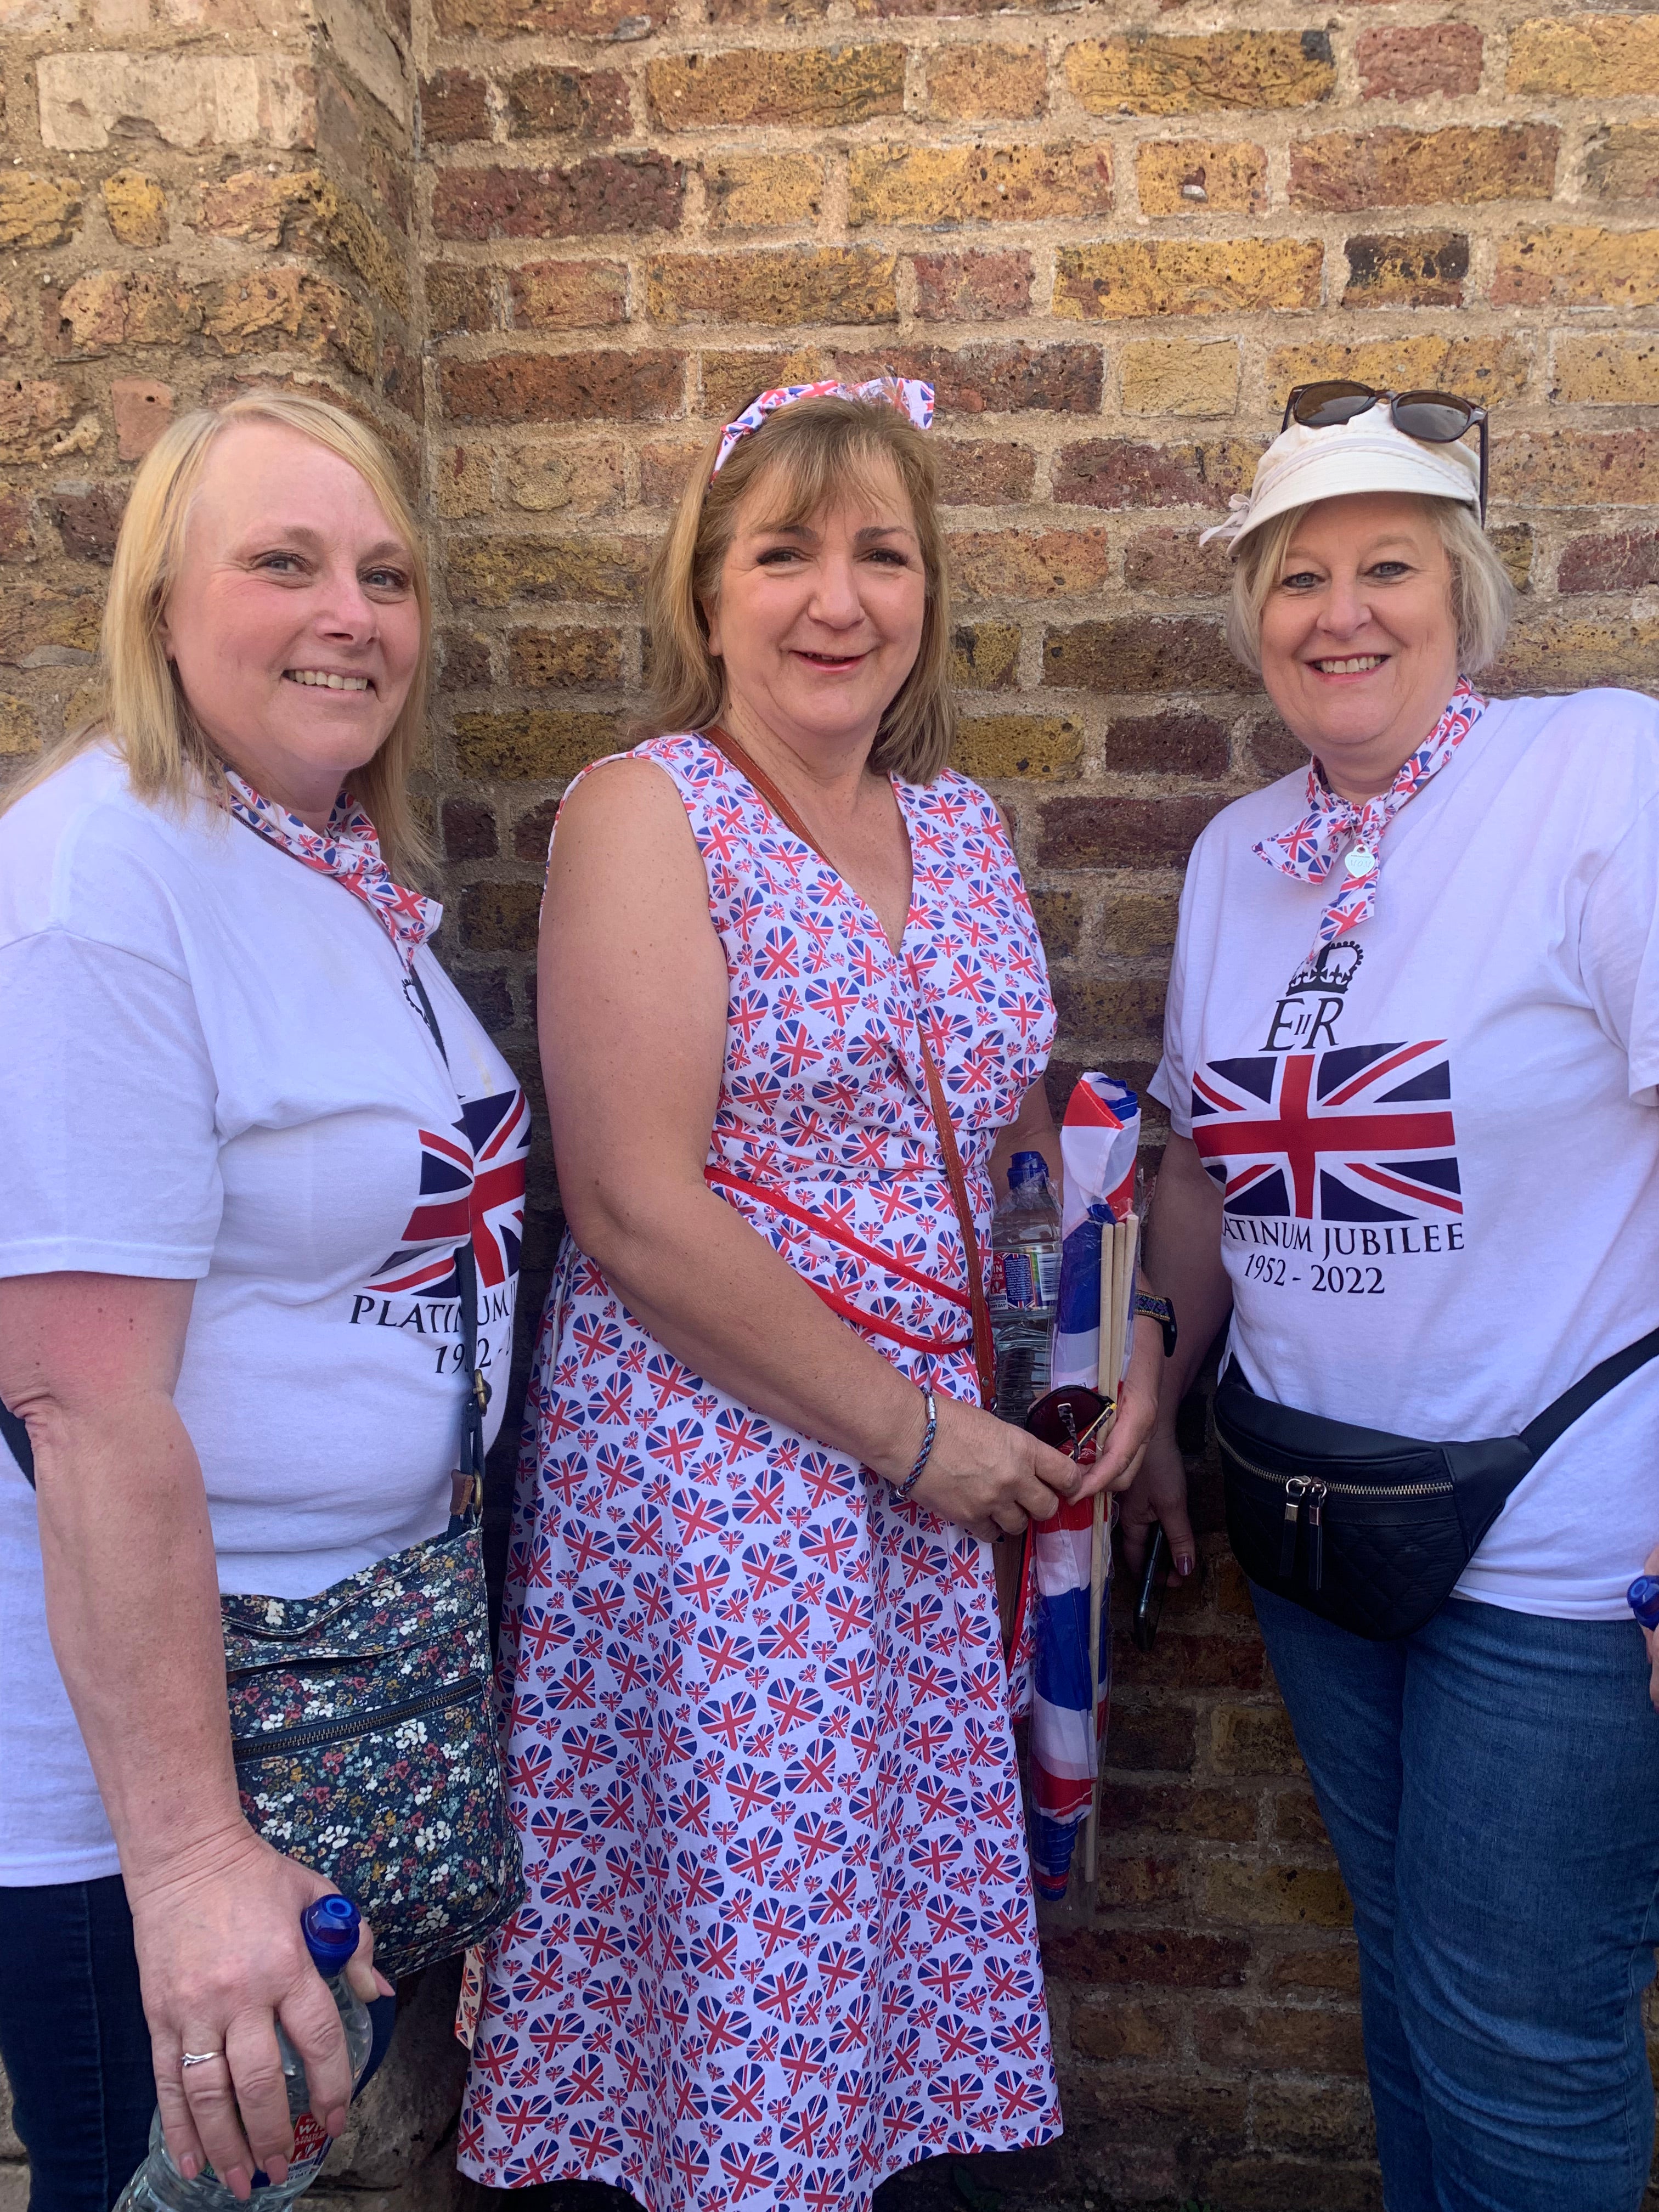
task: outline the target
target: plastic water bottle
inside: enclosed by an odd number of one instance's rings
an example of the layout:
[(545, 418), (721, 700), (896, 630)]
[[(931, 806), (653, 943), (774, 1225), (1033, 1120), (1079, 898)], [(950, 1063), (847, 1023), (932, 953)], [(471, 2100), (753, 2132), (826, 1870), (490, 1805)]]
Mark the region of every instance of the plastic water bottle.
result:
[[(367, 2008), (345, 1980), (344, 1967), (356, 1948), (360, 1926), (359, 1909), (350, 1900), (336, 1893), (314, 1900), (301, 1914), (301, 1930), (310, 1955), (332, 1995), (344, 2030), (354, 2088), (367, 2066), (373, 2028)], [(114, 2212), (235, 2212), (241, 2203), (210, 2167), (189, 2182), (182, 2176), (166, 2148), (159, 2109), (151, 2124), (149, 2154), (117, 2202)], [(251, 2207), (271, 2212), (291, 2203), (317, 2179), (332, 2142), (310, 2112), (310, 2095), (302, 2063), (278, 2022), (276, 2031), (295, 2136), (294, 2154), (285, 2181), (273, 2184), (261, 2170), (253, 2173)]]
[(988, 1301), (996, 1354), (998, 1414), (1006, 1420), (1022, 1423), (1032, 1402), (1048, 1389), (1061, 1243), (1060, 1212), (1042, 1153), (1031, 1151), (1015, 1153), (1011, 1165), (1008, 1195), (993, 1217), (993, 1260)]

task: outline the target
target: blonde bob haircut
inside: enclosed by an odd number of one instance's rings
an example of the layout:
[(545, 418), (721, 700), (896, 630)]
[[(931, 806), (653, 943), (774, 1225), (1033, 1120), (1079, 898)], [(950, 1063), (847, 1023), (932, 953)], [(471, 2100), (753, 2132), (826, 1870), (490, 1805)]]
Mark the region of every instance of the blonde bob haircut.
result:
[(227, 429), (239, 423), (268, 422), (287, 428), (338, 456), (358, 472), (409, 549), (411, 580), (420, 613), (422, 650), (403, 709), (375, 756), (350, 777), (352, 793), (374, 823), (388, 868), (402, 882), (418, 878), (431, 861), (429, 842), (416, 817), (407, 788), (409, 772), (424, 727), (431, 622), (428, 578), (421, 535), (388, 450), (375, 433), (328, 401), (305, 394), (254, 390), (217, 409), (188, 411), (166, 428), (138, 470), (118, 538), (100, 635), (101, 699), (98, 711), (61, 739), (4, 795), (7, 806), (92, 744), (106, 740), (123, 758), (133, 793), (145, 803), (181, 806), (198, 793), (223, 801), (225, 763), (197, 723), (161, 641), (161, 627), (182, 558), (191, 509), (209, 451)]
[[(1493, 546), (1467, 502), (1424, 495), (1420, 500), (1446, 553), (1450, 574), (1450, 599), (1457, 635), (1460, 672), (1472, 676), (1488, 665), (1500, 652), (1506, 636), (1515, 596), (1514, 587)], [(1260, 623), (1269, 593), (1280, 577), (1293, 535), (1316, 502), (1310, 502), (1276, 517), (1247, 539), (1236, 561), (1226, 628), (1229, 646), (1240, 661), (1260, 674)]]
[(781, 407), (736, 444), (718, 475), (712, 474), (720, 434), (712, 437), (680, 501), (671, 531), (654, 560), (647, 590), (651, 680), (641, 732), (651, 735), (703, 729), (719, 720), (726, 696), (722, 667), (709, 648), (706, 609), (717, 603), (721, 572), (744, 502), (753, 491), (757, 517), (771, 526), (801, 526), (846, 499), (881, 495), (884, 463), (890, 463), (908, 501), (925, 572), (926, 605), (917, 659), (882, 716), (868, 765), (918, 785), (930, 784), (946, 764), (955, 732), (955, 707), (950, 683), (950, 586), (937, 506), (937, 472), (926, 435), (899, 408), (830, 395)]

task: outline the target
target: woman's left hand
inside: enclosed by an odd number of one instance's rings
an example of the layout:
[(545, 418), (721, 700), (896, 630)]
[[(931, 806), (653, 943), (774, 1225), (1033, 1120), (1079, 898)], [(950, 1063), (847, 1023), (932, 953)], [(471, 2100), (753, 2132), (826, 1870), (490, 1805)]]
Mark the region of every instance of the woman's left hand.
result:
[[(1650, 1698), (1656, 1710), (1659, 1712), (1659, 1632), (1644, 1628), (1643, 1632), (1650, 1664)], [(1659, 1576), (1659, 1545), (1656, 1545), (1647, 1556), (1643, 1571), (1647, 1576)]]
[(1130, 1364), (1121, 1389), (1116, 1415), (1102, 1451), (1091, 1466), (1085, 1460), (1084, 1479), (1076, 1498), (1087, 1499), (1103, 1491), (1115, 1494), (1127, 1490), (1133, 1480), (1150, 1437), (1157, 1415), (1164, 1357), (1161, 1331), (1143, 1318), (1135, 1328)]

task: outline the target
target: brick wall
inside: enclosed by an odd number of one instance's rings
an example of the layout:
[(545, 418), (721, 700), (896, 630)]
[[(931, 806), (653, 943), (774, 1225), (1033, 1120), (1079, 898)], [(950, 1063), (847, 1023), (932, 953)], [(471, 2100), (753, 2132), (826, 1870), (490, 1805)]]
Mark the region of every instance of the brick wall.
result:
[[(1243, 483), (1291, 382), (1326, 372), (1463, 391), (1495, 409), (1494, 521), (1523, 597), (1500, 689), (1652, 681), (1659, 596), (1659, 12), (1542, 14), (1522, 0), (1370, 0), (1300, 11), (1231, 0), (1002, 10), (973, 0), (0, 0), (6, 164), (0, 187), (0, 751), (25, 756), (73, 709), (87, 680), (103, 574), (131, 465), (167, 409), (257, 376), (326, 383), (382, 420), (418, 476), (439, 554), (441, 676), (427, 786), (447, 853), (445, 951), (535, 1089), (530, 972), (541, 864), (553, 803), (572, 770), (619, 739), (640, 673), (639, 583), (691, 449), (757, 386), (789, 375), (893, 367), (933, 377), (962, 605), (963, 760), (1008, 806), (1043, 924), (1065, 1021), (1059, 1061), (1145, 1076), (1153, 1058), (1181, 866), (1194, 834), (1225, 799), (1289, 765), (1292, 751), (1219, 638), (1224, 563), (1194, 538)], [(1041, 2171), (1052, 2202), (1088, 2184), (1127, 2200), (1194, 2194), (1230, 2209), (1375, 2206), (1345, 1905), (1232, 1565), (1212, 1534), (1200, 1589), (1175, 1602), (1152, 1661), (1121, 1655), (1102, 1890), (1051, 1917), (1048, 1945), (1071, 2135)], [(548, 1261), (556, 1202), (544, 1155), (532, 1197), (530, 1280)], [(1213, 1474), (1198, 1456), (1203, 1522), (1218, 1525)]]

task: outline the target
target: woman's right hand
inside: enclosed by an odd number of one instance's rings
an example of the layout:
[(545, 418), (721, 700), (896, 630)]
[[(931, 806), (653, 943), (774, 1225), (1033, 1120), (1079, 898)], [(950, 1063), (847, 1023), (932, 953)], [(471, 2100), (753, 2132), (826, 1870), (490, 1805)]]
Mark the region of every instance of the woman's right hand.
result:
[(1044, 1521), (1079, 1490), (1084, 1474), (1076, 1462), (1023, 1430), (941, 1392), (936, 1394), (937, 1431), (927, 1466), (910, 1496), (915, 1504), (991, 1541), (1000, 1533), (1020, 1534), (1030, 1521)]
[[(239, 1829), (156, 1878), (128, 1886), (163, 2130), (173, 2160), (189, 2179), (208, 2162), (239, 2199), (247, 2197), (256, 2166), (280, 2184), (295, 2145), (273, 2016), (304, 2062), (313, 2116), (331, 2136), (343, 2129), (354, 2083), (337, 2006), (307, 1951), (300, 1924), (304, 1908), (337, 1886), (274, 1850), (243, 1823)], [(366, 1924), (346, 1972), (351, 1986), (366, 2002), (392, 1991), (372, 1966), (372, 1936)], [(185, 2051), (221, 2054), (185, 2069), (179, 2061)]]
[(1130, 1574), (1138, 1580), (1143, 1571), (1146, 1552), (1155, 1528), (1162, 1526), (1172, 1560), (1171, 1581), (1181, 1581), (1192, 1572), (1195, 1561), (1195, 1546), (1188, 1515), (1187, 1468), (1171, 1426), (1162, 1419), (1154, 1427), (1135, 1477), (1120, 1501), (1120, 1538)]

